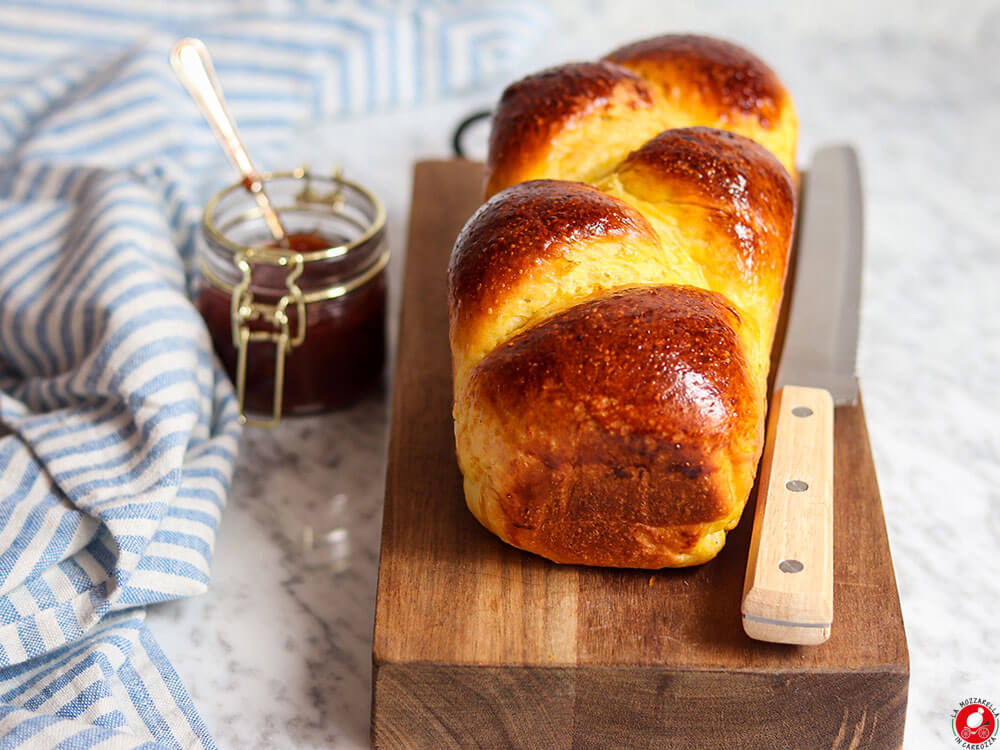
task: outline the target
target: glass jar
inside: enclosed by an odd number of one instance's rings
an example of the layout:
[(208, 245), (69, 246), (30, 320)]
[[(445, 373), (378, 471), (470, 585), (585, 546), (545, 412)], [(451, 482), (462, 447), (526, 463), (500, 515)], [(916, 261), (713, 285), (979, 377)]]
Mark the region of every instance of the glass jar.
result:
[[(382, 203), (367, 189), (338, 175), (318, 176), (301, 167), (293, 172), (262, 175), (262, 183), (287, 232), (290, 246), (278, 247), (253, 196), (238, 182), (210, 198), (202, 218), (205, 241), (200, 255), (201, 279), (196, 294), (196, 305), (207, 323), (215, 349), (236, 387), (243, 423), (272, 426), (285, 414), (307, 414), (348, 407), (380, 382), (385, 360), (386, 278), (389, 251), (385, 242), (385, 212)], [(264, 415), (264, 419), (250, 419), (247, 414)]]

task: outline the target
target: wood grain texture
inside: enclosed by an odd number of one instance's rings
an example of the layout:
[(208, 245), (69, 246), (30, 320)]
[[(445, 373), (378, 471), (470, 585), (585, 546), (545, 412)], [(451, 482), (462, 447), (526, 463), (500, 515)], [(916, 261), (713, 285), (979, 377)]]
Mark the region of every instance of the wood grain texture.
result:
[(830, 393), (823, 389), (787, 385), (777, 392), (772, 401), (764, 453), (760, 464), (758, 500), (753, 522), (742, 608), (744, 630), (751, 638), (779, 643), (813, 645), (825, 642), (830, 636), (833, 613), (833, 442), (834, 404)]
[(481, 166), (467, 162), (424, 162), (416, 170), (394, 396), (373, 649), (372, 743), (376, 748), (715, 748), (892, 748), (901, 744), (908, 682), (908, 654), (879, 495), (861, 406), (837, 408), (835, 428), (835, 605), (838, 623), (827, 643), (809, 648), (752, 641), (742, 630), (740, 605), (753, 511), (752, 501), (718, 558), (702, 567), (658, 572), (561, 566), (509, 547), (481, 528), (466, 508), (454, 455), (445, 281), (447, 261), (454, 237), (480, 200)]

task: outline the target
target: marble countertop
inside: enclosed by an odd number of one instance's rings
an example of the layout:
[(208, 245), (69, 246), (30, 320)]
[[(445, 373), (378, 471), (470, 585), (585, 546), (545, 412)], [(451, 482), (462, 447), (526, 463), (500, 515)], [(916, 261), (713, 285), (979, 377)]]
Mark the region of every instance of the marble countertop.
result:
[[(524, 64), (522, 72), (565, 60), (593, 58), (626, 41), (666, 31), (695, 31), (722, 36), (747, 45), (777, 70), (796, 99), (800, 114), (802, 162), (820, 143), (851, 142), (861, 150), (866, 200), (866, 256), (859, 367), (910, 648), (911, 672), (906, 747), (937, 747), (953, 741), (948, 717), (960, 699), (978, 695), (1000, 703), (1000, 459), (1000, 319), (992, 302), (1000, 275), (1000, 150), (995, 131), (1000, 119), (1000, 3), (939, 3), (805, 2), (780, 5), (720, 0), (695, 6), (616, 0), (558, 4), (558, 32)], [(371, 642), (388, 417), (387, 388), (346, 413), (288, 421), (275, 431), (247, 430), (215, 556), (211, 591), (206, 596), (150, 608), (149, 622), (222, 748), (359, 748), (368, 746)], [(492, 104), (498, 87), (414, 111), (317, 125), (269, 156), (276, 162), (344, 163), (348, 174), (361, 177), (387, 201), (392, 242), (393, 338), (396, 328), (412, 164), (418, 158), (448, 156), (450, 129), (465, 113)], [(307, 528), (316, 532), (309, 550)]]

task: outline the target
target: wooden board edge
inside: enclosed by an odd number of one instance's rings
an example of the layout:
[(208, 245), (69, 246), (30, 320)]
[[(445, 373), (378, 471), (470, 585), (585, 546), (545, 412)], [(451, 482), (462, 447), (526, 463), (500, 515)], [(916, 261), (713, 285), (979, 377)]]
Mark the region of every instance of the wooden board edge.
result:
[[(371, 744), (379, 750), (406, 748), (450, 748), (495, 747), (555, 750), (626, 747), (689, 748), (741, 747), (750, 750), (779, 747), (889, 748), (902, 746), (909, 679), (896, 671), (807, 675), (700, 672), (660, 674), (655, 670), (599, 667), (456, 667), (425, 665), (384, 665), (374, 673)], [(832, 700), (838, 711), (829, 711)]]
[(884, 540), (886, 547), (886, 562), (888, 579), (891, 584), (893, 610), (894, 608), (893, 621), (899, 625), (899, 634), (902, 651), (899, 663), (908, 675), (910, 674), (910, 663), (908, 642), (904, 618), (899, 594), (899, 590), (885, 516), (884, 503), (875, 463), (863, 400), (862, 387), (859, 379), (857, 403), (847, 407), (836, 407), (834, 415), (842, 409), (850, 409), (856, 414), (863, 447), (863, 460), (870, 469), (874, 495), (878, 508), (877, 518), (879, 537)]

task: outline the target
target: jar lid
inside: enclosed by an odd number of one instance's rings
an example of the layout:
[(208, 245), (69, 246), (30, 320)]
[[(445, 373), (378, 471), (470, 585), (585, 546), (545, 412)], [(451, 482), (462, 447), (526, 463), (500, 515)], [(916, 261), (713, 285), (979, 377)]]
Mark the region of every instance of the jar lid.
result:
[[(300, 254), (304, 262), (335, 258), (347, 254), (350, 250), (363, 245), (384, 229), (387, 214), (382, 201), (372, 192), (360, 184), (343, 178), (338, 168), (331, 176), (317, 178), (335, 182), (338, 187), (331, 193), (321, 193), (314, 188), (311, 181), (314, 177), (305, 165), (291, 171), (262, 173), (260, 177), (262, 183), (283, 179), (303, 180), (306, 184), (295, 197), (298, 204), (327, 205), (331, 211), (337, 212), (344, 204), (343, 188), (351, 189), (368, 201), (372, 209), (372, 215), (369, 219), (369, 224), (362, 234), (346, 243), (319, 250), (302, 253), (293, 253), (286, 249), (270, 247), (261, 247), (260, 258), (269, 253), (277, 257)], [(203, 224), (207, 233), (217, 242), (235, 253), (244, 250), (246, 246), (232, 240), (224, 234), (228, 226), (218, 227), (214, 218), (221, 202), (229, 195), (246, 189), (242, 182), (236, 182), (220, 191), (210, 198), (205, 207), (203, 215)], [(254, 207), (243, 214), (241, 220), (263, 215), (260, 207)], [(284, 209), (280, 206), (275, 206), (279, 214)]]
[[(260, 176), (272, 196), (272, 203), (288, 227), (290, 235), (309, 234), (313, 238), (344, 238), (328, 247), (308, 248), (284, 248), (276, 245), (263, 222), (263, 212), (240, 182), (234, 183), (210, 197), (203, 214), (203, 231), (211, 252), (201, 254), (201, 269), (206, 281), (229, 294), (242, 282), (238, 267), (245, 262), (265, 266), (307, 265), (318, 270), (303, 279), (303, 293), (307, 302), (341, 296), (371, 280), (387, 265), (390, 250), (382, 248), (386, 216), (384, 205), (379, 198), (361, 184), (343, 178), (337, 168), (332, 175), (314, 175), (304, 166), (292, 171), (266, 173)], [(321, 229), (317, 222), (328, 224)]]

